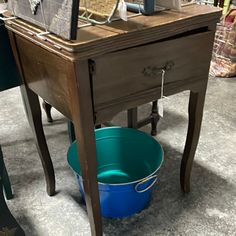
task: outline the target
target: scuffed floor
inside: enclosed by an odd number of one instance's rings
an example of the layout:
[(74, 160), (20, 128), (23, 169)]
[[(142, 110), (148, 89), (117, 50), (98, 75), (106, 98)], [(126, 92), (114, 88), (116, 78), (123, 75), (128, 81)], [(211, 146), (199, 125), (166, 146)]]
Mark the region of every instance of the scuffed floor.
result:
[[(191, 235), (236, 235), (236, 78), (229, 79), (210, 79), (207, 94), (201, 135), (192, 172), (192, 189), (190, 194), (185, 195), (180, 191), (179, 178), (180, 162), (185, 140), (187, 127), (187, 118), (188, 92), (169, 97), (164, 103), (164, 118), (159, 122), (157, 138), (164, 147), (165, 155), (164, 163), (159, 173), (159, 180), (154, 189), (150, 206), (140, 213), (128, 218), (122, 219), (104, 220), (104, 234), (108, 236), (118, 236)], [(66, 163), (66, 154), (69, 144), (66, 124), (66, 120), (58, 111), (53, 110), (54, 123), (48, 124), (43, 112), (43, 121), (49, 147), (55, 169), (57, 189), (57, 195), (53, 197), (48, 197), (45, 190), (45, 184), (43, 172), (29, 126), (26, 119), (20, 96), (19, 88), (0, 93), (0, 142), (2, 146), (6, 164), (14, 190), (15, 198), (7, 202), (12, 212), (28, 236), (72, 236), (77, 235), (86, 236), (91, 234), (85, 208), (82, 203), (73, 174)], [(120, 114), (114, 119), (114, 123), (121, 125), (126, 125), (126, 112)], [(145, 105), (139, 109), (140, 118), (150, 112), (150, 105)], [(147, 126), (141, 130), (149, 132), (151, 128)]]

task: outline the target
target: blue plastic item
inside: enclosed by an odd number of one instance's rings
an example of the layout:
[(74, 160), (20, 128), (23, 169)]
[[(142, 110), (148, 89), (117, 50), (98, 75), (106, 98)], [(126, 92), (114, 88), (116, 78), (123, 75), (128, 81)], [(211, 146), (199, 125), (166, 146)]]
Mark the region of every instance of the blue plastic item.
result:
[(127, 2), (126, 5), (127, 3), (127, 9), (130, 11), (138, 13), (140, 10), (142, 14), (146, 15), (150, 15), (154, 13), (155, 11), (155, 0), (143, 0), (143, 4), (141, 5), (138, 3), (131, 3)]
[[(146, 133), (133, 129), (114, 127), (109, 128), (103, 128), (95, 130), (97, 160), (97, 172), (101, 209), (102, 216), (110, 218), (119, 217), (126, 217), (138, 212), (147, 206), (150, 200), (152, 187), (158, 178), (156, 174), (162, 163), (163, 159), (163, 151), (161, 146), (156, 140)], [(77, 175), (78, 182), (83, 198), (84, 196), (83, 184), (77, 150), (76, 141), (70, 147), (68, 151), (68, 163)]]

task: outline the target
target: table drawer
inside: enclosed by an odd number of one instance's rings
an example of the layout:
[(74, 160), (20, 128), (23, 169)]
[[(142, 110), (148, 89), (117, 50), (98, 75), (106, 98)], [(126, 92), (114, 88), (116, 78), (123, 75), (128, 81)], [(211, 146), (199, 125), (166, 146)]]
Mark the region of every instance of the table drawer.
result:
[(203, 33), (199, 33), (154, 43), (119, 51), (105, 55), (96, 58), (92, 58), (95, 68), (93, 75), (93, 81), (94, 101), (95, 109), (99, 106), (104, 106), (105, 104), (114, 102), (128, 96), (160, 86), (161, 82), (161, 69), (167, 64), (172, 66), (165, 76), (165, 84), (180, 80), (186, 80), (189, 78), (207, 76), (210, 62), (214, 32), (208, 31)]

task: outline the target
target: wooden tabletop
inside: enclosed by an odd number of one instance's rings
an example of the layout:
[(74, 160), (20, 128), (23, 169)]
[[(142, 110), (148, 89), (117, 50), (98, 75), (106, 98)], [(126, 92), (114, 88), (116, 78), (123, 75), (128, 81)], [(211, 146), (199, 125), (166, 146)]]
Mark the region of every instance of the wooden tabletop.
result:
[[(213, 7), (206, 5), (191, 5), (182, 8), (181, 12), (170, 10), (159, 12), (152, 16), (138, 16), (130, 18), (128, 22), (125, 22), (121, 20), (112, 22), (112, 23), (105, 25), (90, 26), (78, 29), (76, 41), (66, 41), (52, 34), (45, 37), (47, 42), (44, 43), (44, 46), (54, 45), (54, 49), (56, 50), (67, 52), (77, 52), (79, 58), (86, 58), (126, 48), (159, 40), (198, 28), (208, 26), (211, 21), (215, 25), (216, 18), (217, 20), (222, 12), (220, 8)], [(7, 27), (16, 32), (22, 34), (22, 36), (27, 37), (32, 40), (33, 34), (43, 32), (42, 30), (20, 19), (7, 21)], [(36, 38), (35, 42), (39, 40)]]

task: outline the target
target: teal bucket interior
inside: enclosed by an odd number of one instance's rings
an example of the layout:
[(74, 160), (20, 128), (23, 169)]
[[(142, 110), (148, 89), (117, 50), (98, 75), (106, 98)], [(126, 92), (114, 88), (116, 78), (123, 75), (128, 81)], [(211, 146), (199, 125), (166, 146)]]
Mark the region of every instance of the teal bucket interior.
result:
[[(109, 128), (96, 129), (95, 134), (96, 143), (97, 165), (97, 175), (99, 183), (108, 184), (126, 184), (141, 180), (155, 173), (160, 167), (163, 160), (163, 151), (161, 145), (153, 138), (147, 134), (137, 130), (117, 127), (111, 127)], [(77, 146), (74, 142), (70, 147), (68, 153), (68, 161), (70, 166), (77, 174), (81, 175), (81, 171), (77, 151)]]

